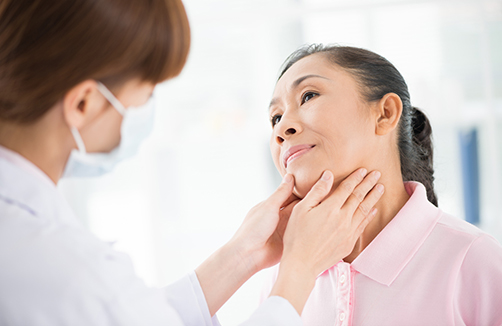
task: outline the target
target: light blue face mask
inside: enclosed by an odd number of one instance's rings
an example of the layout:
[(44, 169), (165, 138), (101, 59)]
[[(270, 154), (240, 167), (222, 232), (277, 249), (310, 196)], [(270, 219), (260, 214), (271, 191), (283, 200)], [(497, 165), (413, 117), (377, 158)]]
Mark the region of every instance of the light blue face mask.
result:
[(63, 178), (74, 177), (93, 177), (102, 175), (111, 171), (117, 163), (135, 155), (144, 139), (150, 134), (153, 128), (154, 116), (154, 97), (150, 98), (147, 103), (140, 107), (131, 107), (126, 109), (122, 104), (103, 84), (98, 82), (98, 89), (114, 108), (124, 117), (121, 126), (121, 140), (119, 146), (108, 153), (87, 153), (85, 145), (78, 130), (74, 127), (70, 128), (78, 148), (71, 151), (71, 153), (63, 174)]

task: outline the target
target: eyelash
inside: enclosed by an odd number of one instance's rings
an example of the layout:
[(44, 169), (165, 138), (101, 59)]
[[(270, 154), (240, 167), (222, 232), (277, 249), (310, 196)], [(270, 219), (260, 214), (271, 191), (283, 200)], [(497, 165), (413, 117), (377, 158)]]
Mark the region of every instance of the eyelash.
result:
[[(310, 100), (314, 97), (318, 96), (319, 94), (314, 92), (308, 91), (310, 92), (307, 92), (302, 95), (301, 104), (305, 104), (304, 103), (309, 101)], [(273, 128), (276, 124), (280, 122), (282, 115), (278, 114), (276, 115), (274, 115), (270, 120)], [(311, 98), (307, 99), (307, 98), (309, 95), (313, 95)]]
[[(309, 91), (307, 92), (302, 95), (301, 104), (303, 104), (308, 101), (314, 97), (319, 95), (320, 94), (313, 92)], [(306, 99), (308, 95), (312, 95), (314, 96), (309, 99), (308, 100)]]
[[(276, 124), (279, 123), (282, 116), (283, 115), (278, 114), (276, 115), (275, 115), (269, 120), (271, 120), (272, 128), (275, 127)], [(280, 120), (276, 121), (277, 117)]]

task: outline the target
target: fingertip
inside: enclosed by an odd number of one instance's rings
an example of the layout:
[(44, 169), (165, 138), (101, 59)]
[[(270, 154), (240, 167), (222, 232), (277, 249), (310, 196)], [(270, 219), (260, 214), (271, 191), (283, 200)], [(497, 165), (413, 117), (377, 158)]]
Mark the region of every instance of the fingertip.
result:
[(376, 189), (382, 196), (385, 190), (384, 186), (382, 184), (378, 184), (377, 186), (376, 184)]
[(359, 171), (361, 177), (365, 177), (367, 174), (367, 169), (363, 168), (362, 167)]
[(292, 183), (293, 179), (293, 176), (290, 174), (286, 174), (283, 178), (283, 183)]
[(332, 179), (333, 177), (333, 175), (331, 171), (327, 170), (323, 173), (323, 174), (321, 179), (325, 181), (328, 181)]

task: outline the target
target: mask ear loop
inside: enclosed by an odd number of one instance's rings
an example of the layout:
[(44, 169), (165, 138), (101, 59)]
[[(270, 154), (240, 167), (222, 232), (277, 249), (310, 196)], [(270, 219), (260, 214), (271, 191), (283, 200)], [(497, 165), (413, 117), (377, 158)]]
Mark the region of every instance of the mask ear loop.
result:
[(101, 82), (97, 81), (97, 87), (98, 89), (102, 94), (117, 111), (123, 116), (125, 115), (126, 111), (126, 109), (118, 99), (110, 92), (106, 86), (101, 83)]
[(71, 131), (79, 151), (80, 152), (84, 154), (86, 153), (86, 148), (82, 138), (76, 127), (71, 127), (70, 129)]

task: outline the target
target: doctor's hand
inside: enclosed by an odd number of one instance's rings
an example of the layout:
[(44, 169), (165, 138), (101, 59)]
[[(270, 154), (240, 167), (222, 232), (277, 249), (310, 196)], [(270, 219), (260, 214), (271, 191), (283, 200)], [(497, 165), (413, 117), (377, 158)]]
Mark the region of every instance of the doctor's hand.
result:
[(282, 182), (276, 190), (269, 198), (252, 208), (248, 213), (240, 227), (229, 243), (232, 246), (238, 250), (243, 260), (253, 274), (263, 269), (275, 265), (280, 261), (283, 250), (283, 237), (290, 216), (293, 209), (300, 199), (293, 194), (294, 183), (294, 179), (292, 175), (288, 174), (284, 176)]
[(357, 240), (376, 213), (374, 206), (383, 195), (383, 185), (376, 185), (381, 174), (375, 171), (367, 175), (366, 169), (359, 169), (348, 177), (330, 194), (333, 184), (333, 174), (326, 170), (320, 180), (316, 183), (303, 200), (296, 204), (291, 214), (284, 236), (284, 248), (277, 280), (270, 294), (285, 297), (300, 314), (319, 274), (337, 263), (351, 253)]
[(220, 308), (240, 286), (259, 270), (275, 265), (280, 261), (283, 248), (283, 238), (287, 223), (293, 209), (300, 200), (293, 194), (294, 182), (292, 175), (286, 175), (278, 189), (267, 199), (254, 207), (248, 213), (239, 229), (229, 242), (217, 251), (196, 269), (196, 274), (205, 296), (211, 316), (217, 312)]

